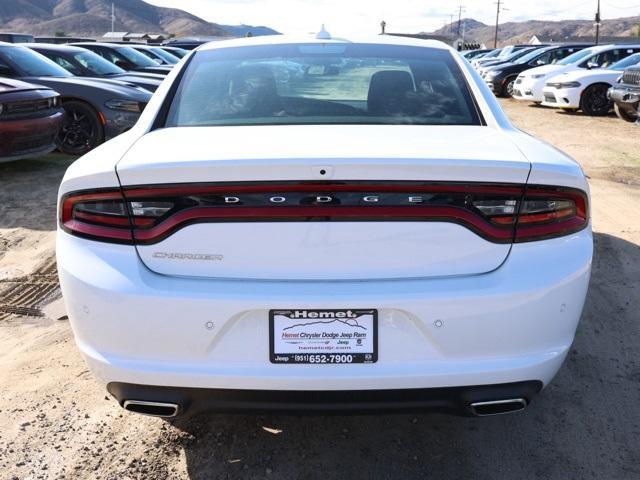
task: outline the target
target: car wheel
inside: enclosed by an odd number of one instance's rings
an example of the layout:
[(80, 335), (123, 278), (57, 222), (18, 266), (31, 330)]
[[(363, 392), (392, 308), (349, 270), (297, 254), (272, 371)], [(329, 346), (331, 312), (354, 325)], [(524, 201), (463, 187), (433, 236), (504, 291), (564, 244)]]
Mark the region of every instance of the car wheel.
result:
[(631, 113), (627, 110), (621, 108), (616, 104), (614, 104), (614, 109), (617, 116), (621, 119), (625, 121), (630, 122), (632, 123), (637, 121), (640, 117)]
[(78, 101), (70, 101), (62, 103), (65, 111), (65, 118), (59, 131), (57, 141), (58, 149), (65, 154), (74, 155), (81, 155), (91, 150), (100, 144), (104, 138), (104, 134), (102, 126), (97, 113), (91, 106), (84, 102)]
[(509, 98), (513, 97), (514, 91), (514, 87), (517, 76), (514, 76), (507, 79), (503, 87), (501, 94), (502, 97), (505, 97)]
[(607, 97), (607, 93), (610, 87), (609, 85), (603, 84), (597, 84), (589, 87), (583, 92), (580, 107), (585, 114), (593, 116), (603, 116), (608, 114), (612, 107), (612, 102)]

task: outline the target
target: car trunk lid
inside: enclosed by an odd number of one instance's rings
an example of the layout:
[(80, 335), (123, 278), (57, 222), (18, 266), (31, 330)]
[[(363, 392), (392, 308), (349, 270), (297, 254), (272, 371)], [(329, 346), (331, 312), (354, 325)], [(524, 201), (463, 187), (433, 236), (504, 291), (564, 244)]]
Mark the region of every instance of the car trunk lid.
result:
[[(491, 208), (492, 203), (471, 203), (486, 200), (489, 190), (503, 199), (518, 199), (528, 176), (530, 164), (504, 134), (486, 127), (363, 126), (184, 127), (158, 130), (141, 137), (116, 167), (127, 198), (142, 216), (160, 205), (162, 217), (153, 226), (136, 229), (138, 255), (147, 267), (160, 274), (214, 278), (286, 280), (355, 280), (426, 277), (479, 274), (498, 268), (510, 252), (511, 234), (509, 225), (483, 225), (476, 206)], [(174, 208), (165, 214), (161, 208)]]

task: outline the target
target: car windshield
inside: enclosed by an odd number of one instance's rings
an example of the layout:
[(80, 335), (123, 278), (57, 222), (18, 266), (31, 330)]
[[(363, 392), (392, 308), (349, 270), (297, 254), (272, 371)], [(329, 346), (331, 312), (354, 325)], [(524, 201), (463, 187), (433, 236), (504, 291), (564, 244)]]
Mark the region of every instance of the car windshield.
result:
[(117, 47), (117, 52), (124, 56), (127, 60), (131, 62), (138, 67), (155, 67), (159, 66), (159, 62), (151, 59), (145, 55), (130, 47)]
[(551, 50), (551, 48), (543, 48), (541, 49), (537, 49), (529, 52), (523, 56), (517, 59), (514, 63), (520, 64), (524, 64), (529, 62), (537, 58), (547, 51)]
[(105, 75), (114, 75), (126, 73), (123, 69), (117, 66), (91, 51), (76, 52), (73, 55), (74, 60), (93, 73), (100, 76)]
[(636, 53), (625, 58), (615, 63), (607, 68), (614, 70), (622, 71), (631, 66), (635, 66), (636, 64), (640, 64), (640, 53)]
[(176, 64), (181, 60), (177, 57), (167, 52), (161, 48), (159, 47), (152, 47), (151, 49), (154, 53), (162, 58), (170, 64)]
[(198, 52), (190, 63), (179, 86), (168, 114), (167, 126), (242, 125), (310, 124), (358, 124), (481, 125), (480, 119), (463, 75), (450, 51), (429, 48), (359, 44), (289, 44), (234, 48), (219, 48)]
[(42, 55), (25, 47), (13, 46), (2, 46), (0, 49), (0, 59), (6, 63), (21, 76), (29, 76), (70, 77), (74, 76), (66, 70)]
[(595, 49), (587, 48), (574, 53), (568, 56), (562, 60), (556, 63), (556, 65), (570, 65), (578, 63), (585, 58), (597, 52)]

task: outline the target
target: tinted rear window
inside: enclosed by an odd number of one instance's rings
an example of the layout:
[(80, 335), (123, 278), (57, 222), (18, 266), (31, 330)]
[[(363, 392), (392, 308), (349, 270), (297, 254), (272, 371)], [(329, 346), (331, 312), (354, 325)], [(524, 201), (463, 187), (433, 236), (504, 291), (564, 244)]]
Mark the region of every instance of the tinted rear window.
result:
[(187, 67), (170, 107), (166, 126), (309, 124), (411, 124), (480, 125), (481, 121), (463, 74), (449, 51), (420, 47), (326, 43), (224, 48), (197, 52)]

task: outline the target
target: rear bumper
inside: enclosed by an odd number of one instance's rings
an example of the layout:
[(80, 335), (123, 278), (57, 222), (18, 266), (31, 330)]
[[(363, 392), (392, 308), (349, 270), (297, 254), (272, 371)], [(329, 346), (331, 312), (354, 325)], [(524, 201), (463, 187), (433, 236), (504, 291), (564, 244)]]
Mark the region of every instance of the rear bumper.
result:
[(211, 389), (164, 387), (119, 383), (115, 382), (107, 385), (108, 391), (123, 407), (126, 401), (137, 400), (174, 404), (178, 406), (176, 416), (196, 414), (205, 411), (212, 411), (220, 413), (280, 413), (293, 414), (316, 413), (345, 413), (420, 412), (424, 411), (449, 413), (465, 416), (472, 416), (477, 414), (472, 407), (473, 403), (493, 401), (499, 399), (523, 399), (527, 406), (536, 394), (542, 389), (542, 383), (537, 381), (503, 384), (442, 388), (390, 390), (324, 391), (288, 391)]
[[(499, 384), (535, 380), (547, 385), (560, 367), (572, 343), (588, 287), (593, 242), (589, 228), (576, 234), (556, 239), (514, 245), (510, 256), (498, 270), (482, 275), (409, 280), (320, 282), (211, 280), (162, 276), (147, 270), (138, 259), (134, 247), (93, 242), (58, 231), (57, 255), (61, 284), (76, 341), (93, 373), (104, 384), (115, 383), (211, 389), (290, 391), (381, 390), (419, 389)], [(379, 359), (376, 364), (342, 365), (278, 365), (269, 363), (268, 309), (312, 309), (375, 308), (379, 311)]]

